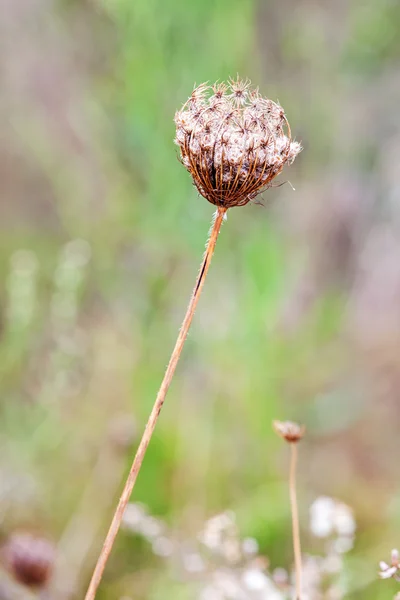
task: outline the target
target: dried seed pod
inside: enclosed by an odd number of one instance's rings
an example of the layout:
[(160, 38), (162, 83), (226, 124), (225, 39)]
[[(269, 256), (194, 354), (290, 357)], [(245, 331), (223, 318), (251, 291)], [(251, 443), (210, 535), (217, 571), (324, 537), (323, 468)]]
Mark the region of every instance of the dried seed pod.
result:
[(51, 576), (55, 560), (56, 549), (51, 542), (46, 539), (27, 533), (14, 533), (6, 543), (3, 549), (5, 561), (17, 581), (27, 586), (38, 587), (44, 586), (49, 580)]
[(288, 421), (283, 422), (279, 421), (274, 421), (273, 424), (274, 429), (278, 435), (290, 443), (296, 443), (301, 440), (305, 432), (305, 426), (301, 426), (294, 422)]
[(191, 175), (195, 185), (201, 195), (214, 205), (226, 208), (245, 205), (261, 191), (269, 186), (271, 181), (281, 172), (285, 164), (291, 164), (301, 149), (300, 143), (292, 141), (289, 124), (282, 107), (270, 100), (262, 98), (257, 89), (250, 90), (250, 81), (243, 81), (238, 78), (226, 84), (221, 83), (210, 86), (203, 84), (194, 89), (191, 96), (181, 109), (175, 114), (176, 132), (175, 142), (180, 147), (181, 161)]

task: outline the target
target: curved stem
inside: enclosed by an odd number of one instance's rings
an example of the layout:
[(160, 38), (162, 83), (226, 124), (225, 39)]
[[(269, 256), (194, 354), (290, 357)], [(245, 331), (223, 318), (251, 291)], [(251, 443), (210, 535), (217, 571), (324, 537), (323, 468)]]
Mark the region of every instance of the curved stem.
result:
[(296, 476), (297, 454), (297, 443), (291, 443), (290, 482), (289, 480), (290, 490), (290, 497), (292, 517), (293, 541), (295, 565), (296, 577), (296, 600), (301, 600), (301, 592), (302, 584), (301, 586), (302, 574), (301, 551), (300, 539), (299, 522), (296, 488)]
[(206, 277), (224, 216), (227, 208), (218, 207), (207, 244), (206, 249), (197, 279), (180, 331), (156, 399), (138, 448), (129, 473), (117, 507), (92, 576), (85, 600), (90, 600), (94, 599), (110, 554), (122, 521), (123, 515), (133, 489), (147, 449), (153, 433), (169, 387), (171, 382), (189, 330), (190, 326)]

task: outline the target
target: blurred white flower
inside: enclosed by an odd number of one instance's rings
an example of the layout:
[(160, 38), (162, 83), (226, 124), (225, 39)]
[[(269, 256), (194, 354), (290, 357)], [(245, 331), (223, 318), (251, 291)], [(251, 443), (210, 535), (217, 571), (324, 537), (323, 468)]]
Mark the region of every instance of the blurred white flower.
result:
[(147, 516), (145, 510), (141, 505), (135, 503), (131, 503), (126, 506), (123, 518), (123, 525), (127, 528), (135, 532), (139, 532), (139, 526), (143, 519)]
[(351, 509), (346, 505), (342, 503), (336, 503), (335, 510), (335, 527), (338, 535), (343, 536), (350, 536), (354, 535), (356, 529), (356, 525)]
[(333, 499), (325, 496), (321, 496), (314, 501), (310, 508), (310, 527), (311, 531), (316, 537), (320, 537), (322, 538), (327, 537), (333, 533), (333, 519), (335, 504)]
[(235, 515), (227, 510), (227, 512), (219, 514), (211, 518), (206, 522), (203, 530), (199, 536), (199, 540), (207, 547), (211, 550), (216, 550), (221, 544), (223, 537), (227, 534), (236, 534)]
[(257, 591), (265, 589), (269, 583), (268, 577), (258, 569), (250, 568), (244, 572), (243, 577), (243, 582), (249, 591)]
[(317, 537), (324, 538), (334, 534), (340, 537), (352, 537), (356, 529), (356, 525), (351, 508), (345, 504), (325, 496), (321, 496), (315, 500), (310, 509), (310, 527), (313, 534)]
[(163, 526), (162, 522), (158, 519), (154, 517), (150, 516), (146, 516), (142, 521), (140, 526), (140, 530), (143, 536), (148, 539), (152, 539), (156, 538), (162, 534), (163, 530)]
[(205, 564), (200, 554), (193, 552), (188, 553), (184, 553), (182, 558), (184, 569), (189, 573), (198, 573), (204, 571), (205, 568)]
[(354, 543), (354, 538), (353, 536), (347, 537), (342, 536), (335, 540), (333, 543), (334, 550), (339, 554), (343, 554), (350, 551), (353, 547)]
[(253, 538), (247, 537), (249, 538), (245, 538), (242, 542), (242, 551), (247, 555), (254, 555), (258, 553), (259, 547), (258, 542)]

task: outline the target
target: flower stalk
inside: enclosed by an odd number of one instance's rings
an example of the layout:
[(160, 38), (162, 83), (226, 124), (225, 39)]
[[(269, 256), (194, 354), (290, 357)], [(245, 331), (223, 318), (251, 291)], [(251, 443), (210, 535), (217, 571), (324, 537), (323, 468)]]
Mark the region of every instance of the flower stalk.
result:
[(289, 479), (289, 488), (292, 522), (292, 529), (295, 569), (295, 588), (296, 592), (295, 597), (296, 600), (301, 600), (302, 586), (302, 563), (298, 507), (296, 485), (296, 476), (298, 452), (298, 443), (304, 435), (305, 431), (304, 426), (300, 426), (296, 423), (289, 421), (284, 422), (278, 421), (274, 421), (273, 426), (277, 434), (290, 444), (291, 449)]
[(255, 198), (261, 191), (268, 188), (274, 178), (280, 174), (285, 165), (290, 165), (301, 150), (300, 144), (292, 139), (290, 127), (282, 107), (260, 95), (257, 89), (250, 89), (250, 82), (238, 79), (210, 86), (203, 84), (194, 89), (191, 96), (175, 116), (176, 132), (175, 143), (179, 146), (181, 162), (189, 172), (199, 193), (217, 208), (203, 259), (193, 292), (173, 351), (156, 399), (122, 493), (94, 571), (85, 600), (94, 599), (140, 469), (181, 354), (208, 271), (222, 223), (228, 208), (245, 205)]
[(290, 498), (292, 518), (292, 528), (293, 542), (294, 556), (296, 579), (295, 578), (296, 586), (296, 600), (301, 600), (302, 580), (302, 568), (301, 549), (300, 536), (299, 521), (297, 497), (296, 486), (296, 474), (298, 451), (296, 443), (291, 443), (290, 477), (289, 482)]
[(210, 234), (201, 266), (185, 316), (173, 351), (162, 382), (144, 432), (135, 456), (117, 507), (92, 576), (85, 600), (93, 600), (95, 596), (116, 537), (121, 525), (122, 519), (142, 464), (148, 446), (152, 436), (182, 351), (194, 314), (209, 268), (223, 220), (227, 209), (220, 206), (216, 211)]

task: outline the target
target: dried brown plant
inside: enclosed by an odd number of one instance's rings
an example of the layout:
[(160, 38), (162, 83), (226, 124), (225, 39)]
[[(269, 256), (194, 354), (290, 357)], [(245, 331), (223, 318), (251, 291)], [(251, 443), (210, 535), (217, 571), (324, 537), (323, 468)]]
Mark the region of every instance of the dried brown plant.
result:
[(280, 421), (274, 421), (273, 426), (278, 435), (290, 444), (291, 450), (291, 454), (289, 484), (290, 498), (292, 517), (293, 542), (296, 578), (296, 600), (301, 600), (302, 580), (302, 564), (299, 521), (297, 497), (296, 484), (296, 471), (298, 454), (297, 449), (297, 445), (304, 435), (305, 431), (305, 427), (291, 421), (282, 422)]
[(301, 149), (300, 143), (292, 141), (289, 125), (283, 109), (277, 104), (261, 97), (258, 91), (250, 88), (250, 82), (237, 79), (226, 83), (218, 83), (213, 86), (202, 84), (194, 89), (189, 99), (175, 116), (176, 130), (176, 142), (180, 148), (182, 162), (189, 172), (199, 193), (217, 207), (206, 249), (194, 289), (165, 374), (131, 468), (92, 577), (85, 600), (94, 599), (136, 480), (178, 362), (207, 274), (224, 217), (228, 208), (246, 205), (281, 172), (285, 164), (291, 164)]
[(215, 206), (227, 208), (245, 205), (270, 184), (275, 177), (280, 174), (285, 164), (291, 164), (302, 148), (298, 142), (292, 141), (290, 127), (282, 107), (271, 100), (263, 98), (256, 89), (250, 89), (249, 81), (232, 80), (227, 84), (221, 83), (210, 86), (203, 84), (195, 88), (191, 96), (181, 109), (175, 114), (176, 132), (175, 142), (180, 148), (182, 163), (191, 174), (195, 185), (200, 194)]

